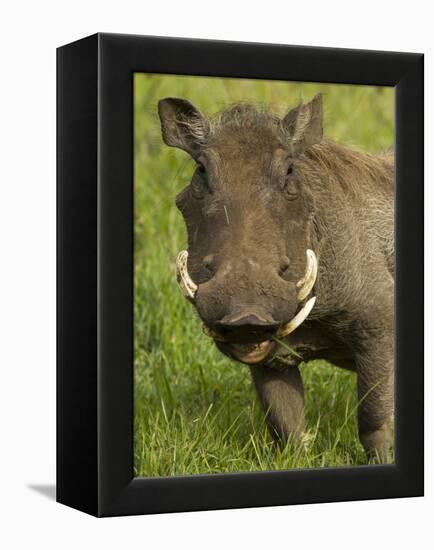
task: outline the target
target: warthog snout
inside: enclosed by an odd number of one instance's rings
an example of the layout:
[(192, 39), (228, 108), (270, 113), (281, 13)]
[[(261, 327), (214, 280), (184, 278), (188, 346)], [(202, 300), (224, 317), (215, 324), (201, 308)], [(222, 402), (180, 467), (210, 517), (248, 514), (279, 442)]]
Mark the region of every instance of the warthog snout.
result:
[[(210, 278), (199, 285), (194, 282), (188, 271), (188, 251), (181, 251), (178, 255), (176, 263), (177, 269), (177, 280), (184, 295), (194, 303), (205, 324), (204, 330), (206, 334), (214, 339), (222, 351), (245, 363), (254, 363), (264, 360), (272, 351), (274, 347), (273, 336), (284, 337), (294, 331), (307, 317), (315, 304), (315, 297), (311, 297), (304, 305), (300, 304), (306, 299), (312, 290), (317, 276), (317, 260), (314, 252), (308, 248), (306, 252), (307, 261), (304, 276), (295, 283), (284, 279), (277, 270), (265, 267), (260, 271), (253, 262), (246, 262), (250, 267), (243, 272), (239, 268), (240, 262), (228, 262), (225, 268), (221, 268)], [(256, 271), (256, 275), (248, 272), (250, 268)], [(237, 263), (238, 269), (233, 268)]]
[(280, 324), (270, 315), (263, 312), (253, 311), (247, 308), (240, 310), (238, 307), (238, 310), (225, 316), (216, 323), (216, 328), (218, 332), (229, 340), (242, 341), (262, 341), (272, 336), (276, 331)]

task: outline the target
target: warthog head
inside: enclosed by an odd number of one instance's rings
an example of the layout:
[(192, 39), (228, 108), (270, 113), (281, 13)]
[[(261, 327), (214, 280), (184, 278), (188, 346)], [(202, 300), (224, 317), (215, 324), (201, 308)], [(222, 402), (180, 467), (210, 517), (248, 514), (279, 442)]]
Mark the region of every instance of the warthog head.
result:
[(317, 273), (317, 261), (311, 242), (312, 198), (299, 160), (304, 151), (322, 140), (322, 96), (316, 96), (310, 103), (302, 104), (292, 110), (282, 119), (244, 104), (234, 106), (213, 119), (206, 119), (189, 101), (169, 97), (158, 102), (163, 138), (167, 145), (180, 148), (189, 153), (197, 165), (190, 184), (178, 195), (176, 203), (184, 218), (188, 233), (188, 251), (182, 251), (177, 257), (177, 277), (184, 294), (192, 301), (205, 326), (205, 330), (216, 342), (221, 351), (242, 362), (252, 364), (266, 361), (274, 351), (273, 336), (284, 337), (304, 321), (314, 305), (315, 297), (311, 296)]

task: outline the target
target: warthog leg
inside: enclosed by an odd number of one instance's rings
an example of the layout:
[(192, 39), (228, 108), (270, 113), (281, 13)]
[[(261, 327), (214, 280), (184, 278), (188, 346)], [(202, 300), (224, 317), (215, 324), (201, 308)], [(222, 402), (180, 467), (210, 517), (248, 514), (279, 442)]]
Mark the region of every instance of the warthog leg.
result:
[(272, 435), (277, 439), (287, 440), (292, 436), (297, 439), (301, 436), (304, 428), (304, 393), (303, 384), (300, 372), (297, 366), (284, 370), (276, 370), (264, 365), (256, 365), (250, 367), (252, 376), (256, 390), (265, 412), (267, 413), (267, 419)]
[(378, 338), (376, 342), (370, 342), (370, 349), (357, 355), (356, 360), (358, 383), (358, 396), (359, 400), (358, 415), (359, 434), (360, 440), (367, 453), (368, 457), (380, 462), (387, 462), (390, 443), (390, 428), (393, 409), (393, 391), (394, 387), (393, 368), (393, 347), (389, 334), (382, 338)]

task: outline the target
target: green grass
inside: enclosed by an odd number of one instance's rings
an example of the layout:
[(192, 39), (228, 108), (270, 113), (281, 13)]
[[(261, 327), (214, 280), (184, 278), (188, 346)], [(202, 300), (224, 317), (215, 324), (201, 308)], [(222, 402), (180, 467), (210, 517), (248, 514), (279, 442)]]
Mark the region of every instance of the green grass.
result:
[(371, 151), (385, 149), (393, 144), (393, 120), (394, 100), (393, 89), (357, 86), (327, 85), (156, 75), (136, 75), (134, 84), (135, 146), (135, 298), (134, 315), (135, 337), (135, 417), (134, 466), (136, 476), (159, 476), (366, 464), (366, 459), (357, 437), (355, 376), (320, 360), (301, 365), (305, 386), (307, 436), (303, 444), (280, 447), (271, 440), (251, 383), (248, 368), (223, 357), (202, 332), (201, 325), (191, 305), (183, 298), (176, 285), (174, 267), (175, 254), (186, 245), (186, 234), (182, 219), (174, 204), (176, 194), (188, 183), (193, 167), (185, 152), (166, 147), (162, 142), (155, 103), (161, 98), (171, 96), (187, 98), (205, 113), (215, 113), (229, 104), (242, 100), (267, 105), (281, 116), (302, 98), (308, 99), (318, 92), (325, 94), (325, 134), (337, 141)]

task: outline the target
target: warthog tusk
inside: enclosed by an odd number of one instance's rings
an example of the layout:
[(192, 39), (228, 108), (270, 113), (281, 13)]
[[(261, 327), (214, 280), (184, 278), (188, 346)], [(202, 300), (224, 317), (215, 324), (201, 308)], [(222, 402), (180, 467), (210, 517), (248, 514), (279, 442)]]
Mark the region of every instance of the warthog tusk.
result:
[(317, 259), (315, 253), (311, 249), (307, 249), (306, 252), (307, 258), (307, 262), (306, 271), (304, 277), (298, 281), (296, 286), (299, 290), (297, 296), (298, 301), (300, 302), (308, 296), (312, 289), (315, 283), (317, 275), (318, 267)]
[(194, 299), (198, 287), (191, 278), (188, 272), (187, 263), (188, 257), (188, 253), (186, 250), (182, 250), (182, 251), (178, 253), (176, 260), (176, 273), (177, 281), (183, 294), (188, 298)]
[(312, 298), (308, 300), (302, 309), (287, 323), (281, 327), (279, 329), (276, 334), (276, 337), (281, 338), (285, 337), (294, 331), (297, 327), (303, 323), (310, 313), (316, 301), (316, 297), (312, 297)]

